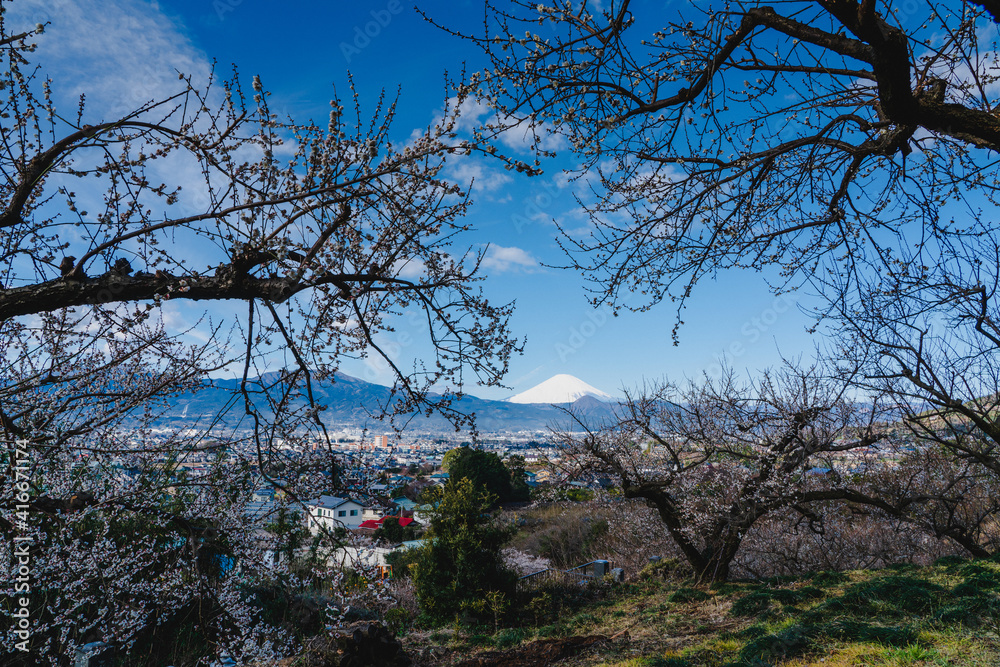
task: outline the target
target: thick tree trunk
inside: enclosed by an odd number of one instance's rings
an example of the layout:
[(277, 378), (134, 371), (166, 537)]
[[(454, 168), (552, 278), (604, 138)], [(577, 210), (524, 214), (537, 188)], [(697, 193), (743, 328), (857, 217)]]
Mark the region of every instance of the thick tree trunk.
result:
[(974, 558), (981, 559), (990, 558), (993, 554), (982, 546), (976, 539), (967, 533), (962, 531), (947, 532), (945, 536), (951, 539), (969, 552)]
[(721, 536), (713, 542), (709, 539), (709, 545), (702, 550), (693, 542), (683, 530), (682, 523), (670, 498), (661, 493), (652, 493), (647, 489), (625, 488), (625, 497), (642, 497), (655, 507), (669, 534), (682, 553), (694, 572), (697, 580), (701, 582), (718, 582), (727, 580), (729, 576), (730, 566), (742, 542), (741, 534), (745, 534), (745, 530), (737, 531), (723, 525), (718, 526), (717, 534)]
[(695, 568), (696, 579), (701, 583), (713, 583), (727, 581), (730, 575), (730, 567), (742, 543), (742, 538), (737, 534), (724, 538), (719, 544), (706, 547), (703, 553), (700, 566)]

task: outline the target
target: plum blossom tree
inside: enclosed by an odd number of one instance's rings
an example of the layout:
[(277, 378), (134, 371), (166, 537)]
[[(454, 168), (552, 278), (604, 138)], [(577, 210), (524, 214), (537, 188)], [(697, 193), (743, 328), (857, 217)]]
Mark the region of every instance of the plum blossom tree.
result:
[(998, 320), (996, 297), (998, 240), (993, 232), (948, 245), (932, 265), (914, 263), (889, 280), (867, 280), (859, 283), (857, 301), (837, 303), (832, 311), (843, 333), (830, 352), (848, 361), (855, 371), (853, 383), (860, 388), (893, 396), (902, 416), (899, 428), (916, 447), (882, 488), (921, 488), (927, 498), (916, 506), (918, 521), (934, 534), (949, 537), (980, 558), (995, 552), (997, 545), (989, 528), (998, 510), (993, 490), (1000, 481), (1000, 435), (996, 421), (1000, 383)]
[(851, 360), (851, 365), (864, 370), (856, 380), (872, 390), (891, 392), (906, 409), (906, 425), (915, 438), (950, 448), (961, 459), (978, 464), (995, 476), (1000, 476), (1000, 433), (994, 420), (1000, 399), (1000, 368), (996, 359), (1000, 348), (1000, 317), (995, 296), (1000, 280), (1000, 241), (994, 232), (948, 246), (932, 265), (913, 263), (890, 280), (868, 280), (860, 284), (856, 303), (837, 303), (832, 314), (840, 323), (845, 334), (834, 354)]
[[(262, 478), (277, 487), (291, 504), (337, 488), (339, 462), (311, 388), (315, 379), (334, 379), (343, 359), (379, 355), (395, 373), (396, 383), (385, 414), (405, 417), (419, 410), (440, 410), (459, 427), (469, 421), (453, 404), (466, 382), (499, 383), (518, 344), (507, 329), (511, 306), (491, 304), (476, 285), (480, 254), (456, 248), (470, 201), (463, 189), (443, 178), (444, 161), (483, 152), (519, 168), (521, 164), (459, 137), (456, 120), (462, 97), (448, 99), (438, 120), (402, 144), (391, 139), (397, 101), (383, 96), (368, 116), (357, 99), (333, 99), (326, 124), (298, 123), (275, 114), (257, 77), (247, 90), (237, 75), (199, 85), (181, 73), (174, 91), (116, 118), (99, 117), (80, 100), (75, 109), (56, 108), (60, 85), (31, 63), (35, 40), (44, 38), (44, 26), (8, 26), (0, 14), (0, 140), (0, 425), (7, 445), (0, 473), (0, 506), (14, 507), (14, 480), (26, 479), (31, 491), (26, 521), (5, 512), (0, 519), (5, 569), (15, 536), (31, 540), (31, 634), (25, 654), (6, 646), (3, 660), (62, 664), (81, 645), (98, 640), (112, 643), (131, 665), (179, 662), (226, 651), (241, 660), (274, 657), (295, 647), (301, 628), (248, 592), (258, 585), (274, 586), (286, 602), (310, 582), (265, 562), (258, 517), (248, 514), (249, 493)], [(194, 415), (185, 428), (152, 429), (167, 400), (204, 388), (210, 373), (226, 369), (239, 375), (239, 386), (224, 415)], [(433, 353), (421, 367), (401, 368), (380, 343), (406, 313), (425, 334)], [(207, 472), (184, 471), (185, 457), (203, 456)], [(23, 469), (15, 470), (14, 441), (31, 453)]]
[[(849, 534), (851, 514), (859, 514), (858, 536), (870, 525), (903, 526), (922, 539), (941, 542), (944, 549), (959, 547), (975, 557), (989, 557), (998, 546), (992, 527), (1000, 510), (996, 497), (996, 475), (973, 454), (982, 448), (974, 428), (934, 430), (927, 436), (927, 416), (912, 422), (912, 405), (900, 405), (897, 393), (858, 395), (858, 381), (825, 373), (818, 367), (803, 370), (791, 366), (761, 373), (759, 380), (738, 383), (730, 370), (721, 379), (678, 385), (664, 382), (627, 396), (620, 415), (598, 428), (577, 419), (584, 434), (562, 433), (572, 470), (610, 474), (619, 480), (624, 497), (644, 500), (656, 513), (666, 533), (700, 579), (714, 582), (727, 579), (746, 539), (754, 540), (753, 549), (761, 551), (761, 532), (768, 523), (816, 534), (821, 542), (829, 524)], [(789, 540), (788, 545), (804, 546), (809, 540)]]
[[(573, 173), (591, 187), (579, 200), (593, 223), (584, 231), (565, 229), (561, 238), (571, 266), (591, 276), (593, 303), (644, 310), (667, 300), (676, 303), (675, 345), (684, 305), (701, 279), (727, 269), (759, 271), (776, 292), (808, 285), (818, 296), (816, 315), (832, 324), (831, 356), (847, 360), (848, 375), (859, 391), (891, 396), (911, 440), (926, 455), (943, 448), (950, 460), (924, 456), (920, 465), (923, 490), (904, 483), (884, 511), (920, 511), (924, 527), (982, 554), (982, 524), (994, 510), (980, 499), (963, 506), (961, 489), (978, 490), (997, 469), (998, 328), (995, 298), (1000, 266), (995, 218), (998, 204), (997, 61), (1000, 12), (994, 3), (969, 0), (899, 3), (846, 0), (787, 2), (698, 2), (670, 8), (635, 1), (521, 2), (487, 3), (482, 33), (459, 35), (476, 43), (492, 61), (469, 85), (498, 108), (498, 117), (529, 125), (538, 137), (561, 136), (578, 162)], [(941, 464), (936, 472), (925, 464), (933, 459)]]
[(566, 433), (563, 437), (576, 469), (615, 475), (626, 498), (641, 498), (656, 511), (663, 526), (700, 580), (725, 581), (744, 538), (758, 521), (780, 510), (793, 510), (819, 525), (823, 518), (809, 504), (833, 500), (865, 500), (865, 496), (842, 483), (840, 479), (808, 473), (815, 467), (833, 468), (832, 459), (846, 452), (864, 452), (886, 440), (885, 430), (878, 425), (886, 413), (880, 405), (864, 407), (848, 399), (845, 383), (830, 382), (815, 368), (800, 371), (790, 367), (763, 373), (758, 381), (740, 383), (730, 370), (721, 379), (680, 385), (665, 382), (627, 396), (621, 414), (611, 423), (595, 429), (578, 419), (585, 435)]

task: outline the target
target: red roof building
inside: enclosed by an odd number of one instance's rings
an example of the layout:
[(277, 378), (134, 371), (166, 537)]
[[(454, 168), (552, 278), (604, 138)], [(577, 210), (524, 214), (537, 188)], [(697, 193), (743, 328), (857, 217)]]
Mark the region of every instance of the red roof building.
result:
[[(382, 527), (383, 522), (389, 517), (383, 517), (377, 520), (366, 520), (359, 525), (359, 529), (376, 530)], [(405, 527), (413, 523), (414, 519), (410, 517), (399, 517), (393, 514), (390, 518), (397, 518), (400, 527)]]

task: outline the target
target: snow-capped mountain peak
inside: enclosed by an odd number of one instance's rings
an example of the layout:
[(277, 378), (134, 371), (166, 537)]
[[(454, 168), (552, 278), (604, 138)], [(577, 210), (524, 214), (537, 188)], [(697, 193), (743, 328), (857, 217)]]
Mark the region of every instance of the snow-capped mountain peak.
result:
[(612, 396), (571, 375), (565, 374), (558, 374), (534, 387), (507, 399), (508, 402), (524, 404), (555, 404), (572, 403), (584, 396), (591, 396), (601, 400), (609, 401), (613, 400)]

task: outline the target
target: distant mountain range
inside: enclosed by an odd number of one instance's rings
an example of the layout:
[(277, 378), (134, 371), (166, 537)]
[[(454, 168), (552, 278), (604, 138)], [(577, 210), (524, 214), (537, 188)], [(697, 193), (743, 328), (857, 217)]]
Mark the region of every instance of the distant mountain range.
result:
[[(559, 375), (506, 401), (492, 401), (468, 395), (452, 406), (464, 413), (475, 413), (478, 430), (486, 432), (546, 430), (551, 427), (572, 429), (573, 421), (561, 408), (568, 408), (592, 424), (613, 416), (615, 403), (606, 401), (610, 396), (572, 376)], [(313, 381), (313, 392), (316, 402), (327, 408), (320, 414), (328, 427), (377, 427), (378, 422), (372, 418), (389, 399), (391, 391), (389, 387), (375, 384), (338, 372), (333, 381)], [(243, 399), (239, 394), (240, 380), (219, 379), (207, 382), (196, 391), (172, 397), (157, 421), (161, 426), (182, 427), (197, 424), (202, 427), (215, 417), (228, 427), (251, 426), (244, 413)], [(416, 415), (407, 428), (421, 431), (454, 431), (447, 420), (436, 414), (431, 416)], [(266, 375), (262, 378), (265, 383), (279, 378)], [(304, 405), (304, 399), (297, 399), (295, 405)]]

